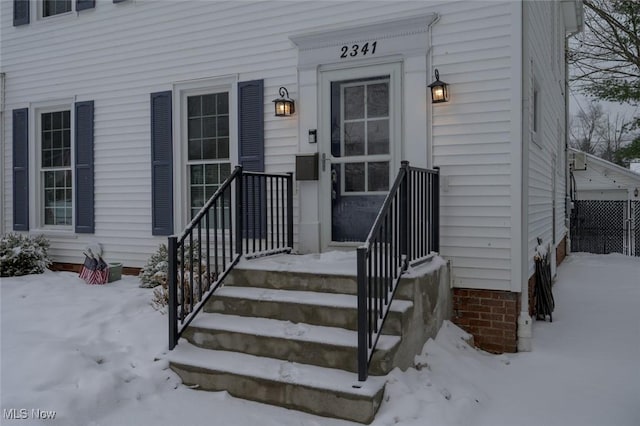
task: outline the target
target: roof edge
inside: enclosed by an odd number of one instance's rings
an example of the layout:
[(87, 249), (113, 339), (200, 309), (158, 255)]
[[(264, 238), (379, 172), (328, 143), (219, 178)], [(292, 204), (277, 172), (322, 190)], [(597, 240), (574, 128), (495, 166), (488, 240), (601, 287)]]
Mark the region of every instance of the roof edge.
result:
[(569, 151), (576, 153), (584, 153), (590, 161), (592, 161), (604, 167), (606, 167), (614, 171), (622, 174), (632, 179), (637, 180), (640, 184), (640, 174), (630, 170), (611, 162), (596, 156), (577, 149), (575, 148), (569, 147)]

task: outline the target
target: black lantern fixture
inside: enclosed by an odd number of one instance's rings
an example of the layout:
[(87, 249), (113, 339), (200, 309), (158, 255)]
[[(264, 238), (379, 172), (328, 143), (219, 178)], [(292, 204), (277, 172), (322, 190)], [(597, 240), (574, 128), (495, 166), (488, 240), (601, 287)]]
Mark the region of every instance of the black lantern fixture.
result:
[(432, 99), (432, 103), (439, 103), (448, 102), (449, 98), (448, 88), (448, 84), (444, 82), (439, 79), (439, 71), (435, 68), (435, 75), (436, 81), (428, 86), (431, 90)]
[(284, 87), (280, 87), (279, 92), (280, 98), (273, 100), (275, 107), (275, 116), (288, 116), (292, 115), (295, 111), (295, 104), (293, 100), (289, 98), (288, 90)]

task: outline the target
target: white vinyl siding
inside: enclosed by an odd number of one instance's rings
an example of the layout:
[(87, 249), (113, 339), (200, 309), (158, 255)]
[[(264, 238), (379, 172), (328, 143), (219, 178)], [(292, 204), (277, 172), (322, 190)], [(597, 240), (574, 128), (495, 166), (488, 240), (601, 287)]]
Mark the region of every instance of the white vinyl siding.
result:
[[(587, 165), (586, 170), (573, 170), (576, 186), (575, 200), (640, 200), (640, 195), (634, 195), (634, 191), (640, 188), (640, 174), (608, 162), (602, 159), (592, 155), (585, 155)], [(571, 147), (569, 152), (574, 153), (579, 152)]]
[[(2, 72), (7, 72), (6, 110), (28, 106), (32, 102), (71, 96), (78, 100), (95, 100), (95, 235), (76, 235), (72, 240), (50, 236), (55, 261), (81, 263), (83, 246), (90, 241), (101, 241), (109, 261), (125, 261), (125, 266), (140, 266), (165, 238), (151, 236), (151, 175), (149, 113), (149, 93), (172, 89), (183, 82), (233, 75), (240, 81), (265, 79), (265, 166), (268, 173), (294, 171), (295, 155), (299, 151), (297, 114), (289, 118), (274, 117), (272, 100), (278, 97), (278, 87), (286, 86), (298, 109), (315, 107), (299, 104), (297, 51), (288, 36), (436, 12), (441, 18), (432, 29), (432, 48), (427, 59), (429, 69), (439, 68), (441, 79), (450, 84), (451, 102), (434, 106), (424, 104), (425, 114), (433, 113), (433, 124), (425, 121), (433, 140), (433, 165), (440, 166), (443, 177), (441, 235), (441, 253), (453, 262), (455, 286), (503, 289), (511, 288), (512, 229), (513, 223), (512, 158), (513, 134), (513, 59), (520, 46), (512, 44), (513, 34), (522, 30), (513, 24), (512, 2), (472, 2), (464, 1), (430, 2), (285, 2), (190, 2), (138, 1), (115, 5), (110, 2), (97, 2), (94, 12), (34, 22), (20, 28), (12, 26), (12, 2), (1, 2)], [(12, 229), (11, 143), (5, 143), (4, 168), (4, 229)], [(11, 141), (12, 123), (5, 118), (5, 141)], [(74, 40), (74, 44), (60, 44), (59, 39)], [(55, 39), (48, 36), (53, 29), (57, 35)], [(424, 145), (428, 141), (407, 141)]]
[(432, 106), (433, 164), (441, 168), (441, 254), (452, 261), (454, 286), (458, 287), (509, 290), (513, 287), (512, 264), (513, 227), (518, 218), (513, 217), (512, 205), (520, 202), (512, 197), (512, 186), (515, 181), (512, 168), (512, 130), (518, 124), (513, 122), (514, 95), (511, 90), (513, 75), (512, 62), (518, 56), (519, 46), (512, 43), (512, 32), (521, 30), (512, 26), (514, 9), (509, 3), (496, 4), (467, 2), (464, 7), (454, 5), (449, 13), (442, 13), (440, 21), (433, 27), (433, 67), (438, 68), (441, 79), (450, 85), (450, 102)]
[[(526, 261), (527, 277), (533, 275), (535, 266), (533, 258), (538, 236), (543, 239), (543, 245), (551, 245), (553, 250), (566, 234), (565, 219), (565, 191), (564, 116), (565, 112), (564, 83), (564, 58), (551, 61), (549, 51), (554, 51), (563, 56), (563, 52), (556, 46), (561, 45), (564, 32), (562, 19), (556, 19), (553, 15), (561, 12), (555, 1), (524, 2), (524, 15), (529, 23), (526, 27), (529, 32), (525, 35), (527, 56), (524, 63), (530, 65), (524, 69), (525, 95), (534, 93), (529, 82), (533, 81), (538, 92), (538, 130), (534, 133), (532, 119), (535, 114), (531, 110), (534, 103), (531, 97), (523, 103), (529, 106), (524, 112), (525, 129), (530, 129), (528, 148), (528, 231)], [(553, 236), (553, 210), (555, 196), (555, 221), (556, 237)], [(556, 181), (555, 195), (552, 190), (554, 172)], [(556, 30), (552, 30), (552, 25), (560, 25)], [(556, 170), (552, 169), (555, 155)]]

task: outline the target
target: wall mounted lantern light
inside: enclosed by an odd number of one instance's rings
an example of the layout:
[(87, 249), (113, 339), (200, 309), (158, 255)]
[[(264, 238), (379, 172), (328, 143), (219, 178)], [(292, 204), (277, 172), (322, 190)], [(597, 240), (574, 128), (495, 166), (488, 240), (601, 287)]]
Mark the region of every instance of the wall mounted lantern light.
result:
[(431, 90), (432, 99), (432, 103), (437, 103), (448, 102), (449, 99), (448, 84), (444, 82), (439, 79), (439, 71), (435, 68), (435, 75), (436, 81), (428, 86)]
[(295, 111), (295, 104), (293, 100), (289, 98), (288, 90), (284, 87), (280, 87), (279, 92), (280, 97), (274, 100), (273, 101), (275, 105), (275, 116), (288, 116), (292, 115)]

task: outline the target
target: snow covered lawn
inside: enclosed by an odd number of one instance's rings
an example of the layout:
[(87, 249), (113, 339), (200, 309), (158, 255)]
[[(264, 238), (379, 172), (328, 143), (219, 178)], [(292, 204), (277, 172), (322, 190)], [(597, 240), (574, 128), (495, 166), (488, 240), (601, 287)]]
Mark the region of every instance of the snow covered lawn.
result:
[[(146, 426), (211, 424), (229, 426), (345, 425), (349, 423), (236, 399), (223, 392), (213, 393), (191, 390), (181, 385), (164, 360), (167, 338), (166, 317), (151, 307), (152, 290), (138, 288), (138, 278), (128, 277), (105, 286), (88, 286), (74, 274), (48, 272), (42, 275), (5, 279), (0, 282), (1, 313), (1, 394), (2, 425), (133, 425)], [(464, 342), (465, 332), (446, 322), (436, 339), (428, 342), (416, 362), (418, 368), (403, 372), (396, 370), (390, 374), (385, 400), (374, 425), (577, 425), (640, 426), (640, 258), (572, 254), (559, 269), (554, 291), (556, 306), (553, 322), (534, 323), (533, 352), (495, 356), (475, 350)], [(55, 420), (36, 419), (34, 410), (55, 411)]]

